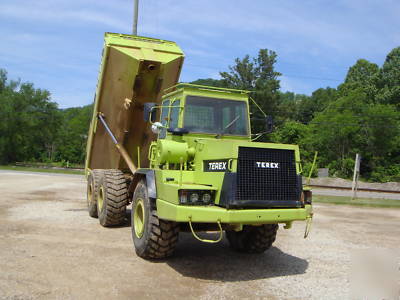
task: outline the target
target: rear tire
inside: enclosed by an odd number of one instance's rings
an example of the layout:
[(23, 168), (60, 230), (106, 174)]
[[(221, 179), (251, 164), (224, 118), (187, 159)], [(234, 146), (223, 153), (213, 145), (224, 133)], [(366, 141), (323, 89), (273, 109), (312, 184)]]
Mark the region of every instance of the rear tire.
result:
[(226, 235), (230, 245), (233, 249), (240, 252), (251, 253), (262, 253), (271, 247), (276, 238), (278, 228), (278, 224), (266, 224), (259, 226), (251, 226), (247, 225), (243, 226), (243, 230), (238, 232), (234, 231), (226, 231)]
[(158, 218), (156, 209), (152, 204), (148, 196), (146, 182), (142, 179), (136, 187), (133, 198), (131, 216), (132, 236), (135, 249), (138, 256), (148, 259), (161, 259), (173, 255), (178, 240), (179, 230), (179, 224), (175, 222), (163, 220)]
[(100, 178), (99, 189), (97, 196), (97, 210), (100, 224), (105, 227), (120, 225), (124, 223), (126, 215), (126, 207), (128, 203), (128, 192), (125, 177), (121, 171), (112, 169), (113, 170), (104, 170), (103, 176)]
[(96, 218), (98, 217), (97, 208), (97, 195), (98, 195), (100, 179), (103, 175), (102, 170), (96, 169), (91, 171), (88, 177), (87, 182), (87, 204), (89, 216)]

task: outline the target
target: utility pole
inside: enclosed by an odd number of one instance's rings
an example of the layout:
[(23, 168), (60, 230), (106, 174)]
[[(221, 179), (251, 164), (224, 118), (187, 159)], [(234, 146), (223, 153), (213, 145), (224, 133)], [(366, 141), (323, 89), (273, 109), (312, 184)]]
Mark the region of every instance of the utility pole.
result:
[(140, 0), (134, 0), (134, 12), (133, 29), (133, 35), (137, 35), (137, 31), (138, 17), (139, 1)]
[(352, 196), (351, 200), (354, 200), (356, 197), (358, 185), (358, 181), (360, 169), (360, 165), (361, 157), (357, 152), (355, 162), (353, 178), (352, 187)]

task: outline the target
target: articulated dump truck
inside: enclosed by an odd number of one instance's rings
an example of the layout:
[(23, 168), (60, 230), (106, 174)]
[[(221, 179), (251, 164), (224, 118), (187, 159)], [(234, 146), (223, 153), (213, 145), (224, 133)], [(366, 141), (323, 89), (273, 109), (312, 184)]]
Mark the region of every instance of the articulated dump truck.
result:
[[(193, 236), (202, 242), (220, 242), (225, 234), (232, 248), (240, 252), (261, 253), (270, 248), (276, 237), (279, 223), (288, 230), (294, 221), (310, 221), (312, 216), (311, 191), (302, 182), (299, 148), (295, 145), (253, 142), (250, 128), (249, 93), (244, 91), (178, 83), (184, 57), (182, 50), (173, 42), (129, 35), (106, 33), (102, 61), (95, 98), (94, 111), (88, 138), (85, 170), (87, 181), (87, 200), (89, 215), (98, 219), (102, 226), (117, 226), (127, 221), (126, 207), (132, 203), (131, 224), (134, 247), (138, 256), (150, 259), (167, 257), (173, 254), (181, 231), (192, 232)], [(205, 239), (201, 231), (214, 231), (213, 239)]]

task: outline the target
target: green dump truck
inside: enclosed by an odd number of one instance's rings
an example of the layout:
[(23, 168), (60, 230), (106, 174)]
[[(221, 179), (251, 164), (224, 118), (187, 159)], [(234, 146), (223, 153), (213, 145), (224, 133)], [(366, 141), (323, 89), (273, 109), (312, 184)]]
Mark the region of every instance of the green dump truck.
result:
[[(142, 258), (164, 258), (173, 254), (180, 231), (190, 231), (199, 241), (216, 242), (222, 240), (224, 231), (232, 249), (243, 252), (260, 253), (270, 248), (275, 239), (279, 223), (284, 224), (284, 228), (290, 228), (293, 221), (310, 221), (312, 216), (311, 191), (302, 182), (299, 147), (294, 145), (253, 142), (250, 128), (249, 93), (245, 91), (177, 83), (184, 59), (183, 51), (173, 42), (128, 35), (106, 33), (101, 67), (95, 99), (93, 116), (88, 137), (85, 172), (87, 180), (87, 200), (89, 215), (98, 218), (102, 226), (116, 226), (126, 222), (128, 205), (132, 203), (131, 214), (132, 237), (136, 253)], [(217, 237), (213, 240), (205, 239), (196, 233), (200, 231), (217, 231)], [(267, 117), (267, 127), (271, 125)]]

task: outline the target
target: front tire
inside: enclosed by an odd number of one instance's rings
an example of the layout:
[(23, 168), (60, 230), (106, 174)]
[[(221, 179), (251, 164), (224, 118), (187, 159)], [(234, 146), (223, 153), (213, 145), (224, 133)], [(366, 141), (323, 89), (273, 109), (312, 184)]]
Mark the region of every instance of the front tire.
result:
[(97, 210), (100, 224), (105, 227), (120, 225), (124, 223), (126, 215), (126, 207), (128, 203), (128, 193), (126, 180), (123, 174), (120, 170), (115, 170), (104, 170), (103, 176), (101, 177), (99, 185), (99, 190), (97, 194)]
[(179, 224), (175, 222), (163, 220), (158, 218), (156, 209), (152, 204), (148, 196), (146, 182), (141, 179), (136, 188), (133, 197), (131, 217), (132, 218), (131, 225), (133, 241), (136, 253), (140, 257), (148, 259), (161, 259), (173, 255), (178, 240), (179, 230)]
[(278, 224), (266, 224), (259, 226), (251, 226), (247, 225), (243, 226), (243, 230), (238, 232), (234, 231), (226, 231), (226, 235), (230, 245), (233, 249), (240, 252), (251, 253), (262, 253), (271, 247), (276, 238), (278, 228)]

